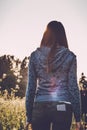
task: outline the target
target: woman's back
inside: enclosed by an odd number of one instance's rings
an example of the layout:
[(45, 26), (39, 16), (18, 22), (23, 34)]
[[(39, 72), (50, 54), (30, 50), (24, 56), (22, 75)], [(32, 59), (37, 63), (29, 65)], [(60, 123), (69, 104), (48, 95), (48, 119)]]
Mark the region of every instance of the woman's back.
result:
[(57, 47), (55, 51), (56, 51), (55, 57), (52, 58), (54, 59), (52, 59), (50, 64), (54, 65), (53, 66), (53, 68), (52, 72), (47, 73), (47, 58), (50, 51), (50, 48), (49, 48), (45, 46), (44, 46), (40, 48), (38, 48), (35, 52), (34, 51), (32, 55), (34, 60), (33, 62), (35, 67), (36, 73), (38, 80), (36, 91), (35, 101), (65, 101), (69, 102), (70, 101), (69, 97), (68, 84), (69, 86), (68, 77), (70, 68), (73, 61), (73, 57), (74, 59), (75, 57), (74, 53), (73, 53), (66, 48), (62, 46), (58, 47)]
[(80, 122), (80, 99), (79, 90), (77, 82), (77, 64), (76, 55), (68, 49), (68, 45), (64, 27), (61, 23), (56, 21), (51, 21), (47, 26), (47, 28), (43, 36), (40, 46), (40, 48), (38, 48), (33, 52), (31, 54), (29, 62), (28, 81), (28, 86), (26, 90), (26, 113), (28, 125), (31, 121), (32, 123), (33, 130), (50, 130), (50, 125), (52, 121), (53, 125), (53, 127), (52, 125), (53, 130), (58, 130), (56, 129), (65, 130), (70, 130), (71, 123), (72, 119), (72, 112), (74, 112), (74, 114), (76, 122)]

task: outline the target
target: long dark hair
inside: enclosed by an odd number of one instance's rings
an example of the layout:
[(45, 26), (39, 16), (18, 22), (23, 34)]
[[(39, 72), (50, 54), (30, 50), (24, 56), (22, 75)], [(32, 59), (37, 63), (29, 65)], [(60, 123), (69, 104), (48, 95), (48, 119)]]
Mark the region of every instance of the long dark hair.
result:
[(52, 68), (52, 65), (51, 68), (49, 62), (52, 57), (54, 57), (56, 48), (58, 47), (56, 46), (65, 46), (63, 47), (68, 48), (68, 45), (65, 31), (64, 27), (62, 23), (57, 21), (53, 21), (49, 22), (45, 31), (43, 35), (43, 37), (41, 41), (40, 47), (45, 46), (50, 47), (51, 48), (50, 52), (48, 56), (48, 67), (50, 72)]

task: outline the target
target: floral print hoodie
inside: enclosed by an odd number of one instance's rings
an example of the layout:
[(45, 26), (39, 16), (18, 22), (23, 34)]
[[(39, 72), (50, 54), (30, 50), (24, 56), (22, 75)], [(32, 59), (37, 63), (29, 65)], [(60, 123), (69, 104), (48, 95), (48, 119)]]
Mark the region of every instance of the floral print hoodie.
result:
[(52, 66), (53, 66), (53, 70), (51, 73), (47, 73), (46, 68), (48, 67), (47, 64), (47, 57), (51, 49), (45, 46), (40, 47), (42, 48), (38, 48), (33, 52), (31, 54), (29, 62), (28, 77), (28, 82), (26, 92), (26, 111), (27, 121), (30, 122), (31, 122), (33, 105), (33, 102), (52, 101), (61, 101), (70, 102), (72, 105), (73, 110), (75, 119), (76, 119), (76, 122), (79, 122), (80, 120), (81, 111), (80, 98), (79, 88), (77, 82), (77, 64), (76, 55), (67, 48), (66, 48), (63, 46), (59, 47), (59, 48), (57, 47), (55, 51), (56, 52), (54, 57), (51, 62)]

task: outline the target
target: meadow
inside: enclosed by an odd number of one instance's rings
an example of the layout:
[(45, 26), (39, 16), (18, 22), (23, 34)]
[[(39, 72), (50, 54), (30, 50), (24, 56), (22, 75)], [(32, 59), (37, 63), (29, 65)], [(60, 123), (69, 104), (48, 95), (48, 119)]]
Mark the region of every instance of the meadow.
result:
[[(1, 97), (0, 100), (0, 130), (24, 130), (26, 120), (25, 111), (25, 98), (17, 98), (5, 99)], [(71, 128), (71, 130), (75, 130), (75, 124), (74, 120), (73, 120)]]
[(24, 101), (26, 100), (18, 98), (14, 99), (5, 100), (2, 98), (0, 98), (0, 128), (1, 126), (0, 130), (24, 130), (25, 118), (25, 105)]

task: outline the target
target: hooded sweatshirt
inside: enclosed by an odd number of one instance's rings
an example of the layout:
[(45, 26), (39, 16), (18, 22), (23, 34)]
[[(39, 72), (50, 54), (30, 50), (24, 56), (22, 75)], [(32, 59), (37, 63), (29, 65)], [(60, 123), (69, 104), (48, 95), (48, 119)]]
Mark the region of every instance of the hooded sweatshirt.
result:
[(52, 69), (53, 71), (49, 73), (47, 71), (48, 64), (47, 63), (47, 58), (51, 48), (44, 46), (40, 47), (42, 48), (38, 48), (33, 52), (31, 53), (30, 60), (29, 59), (28, 83), (26, 91), (26, 111), (27, 121), (30, 122), (31, 122), (32, 116), (33, 102), (53, 101), (54, 101), (70, 103), (72, 106), (76, 122), (79, 122), (80, 120), (80, 115), (81, 111), (80, 106), (80, 95), (78, 86), (77, 81), (77, 64), (76, 55), (67, 48), (63, 47), (65, 46), (57, 47), (55, 51), (55, 55), (52, 59), (50, 64), (52, 65), (53, 69)]

